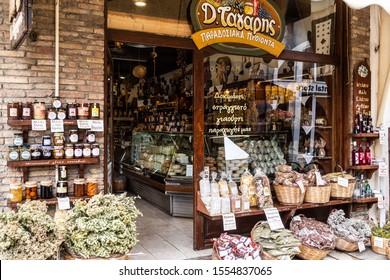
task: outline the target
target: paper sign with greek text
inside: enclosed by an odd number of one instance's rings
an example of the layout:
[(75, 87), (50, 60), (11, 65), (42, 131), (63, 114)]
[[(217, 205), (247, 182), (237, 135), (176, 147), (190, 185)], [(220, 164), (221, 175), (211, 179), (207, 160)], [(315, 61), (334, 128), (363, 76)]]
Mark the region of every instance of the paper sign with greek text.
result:
[(291, 219), (294, 221), (296, 221), (301, 222), (302, 220), (300, 216), (295, 216)]
[(384, 207), (384, 202), (383, 195), (379, 194), (377, 197), (378, 199), (378, 203), (377, 205), (378, 209), (383, 209)]
[(388, 177), (388, 168), (386, 163), (384, 162), (380, 162), (382, 163), (379, 163), (378, 173), (379, 177)]
[(32, 130), (35, 131), (45, 131), (47, 130), (46, 121), (47, 120), (32, 120)]
[(234, 213), (228, 213), (230, 214), (226, 214), (222, 215), (223, 221), (223, 225), (224, 231), (235, 230), (237, 229), (236, 223), (236, 219)]
[(51, 120), (51, 132), (64, 132), (64, 125), (63, 120), (55, 119), (57, 120)]
[(364, 242), (361, 241), (359, 242), (358, 243), (359, 252), (361, 252), (365, 251), (366, 247), (365, 248)]
[(281, 229), (285, 227), (284, 226), (281, 220), (280, 214), (277, 208), (265, 208), (264, 211), (269, 225), (271, 230)]
[(77, 120), (77, 125), (79, 129), (91, 129), (91, 120)]
[(103, 120), (91, 120), (91, 130), (94, 131), (99, 132), (103, 132), (104, 130), (104, 125)]
[(376, 247), (383, 248), (384, 246), (384, 242), (383, 238), (378, 237), (374, 236), (374, 246)]
[(193, 165), (186, 165), (186, 177), (192, 177), (193, 175)]
[(386, 133), (384, 129), (380, 129), (379, 132), (379, 142), (380, 144), (384, 144), (386, 139)]
[(58, 206), (59, 210), (66, 210), (70, 209), (70, 202), (69, 197), (65, 197), (61, 198), (59, 197), (57, 198), (58, 202)]
[(338, 186), (339, 184), (340, 186), (348, 188), (348, 179), (344, 178), (340, 176), (338, 178), (337, 184), (338, 182)]

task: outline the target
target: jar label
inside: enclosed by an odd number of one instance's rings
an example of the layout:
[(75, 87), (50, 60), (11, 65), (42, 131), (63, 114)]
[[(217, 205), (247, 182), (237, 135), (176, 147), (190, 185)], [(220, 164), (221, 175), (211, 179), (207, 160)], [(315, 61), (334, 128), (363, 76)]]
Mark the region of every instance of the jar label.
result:
[(16, 108), (10, 108), (10, 112), (9, 110), (10, 114), (10, 116), (13, 117), (17, 117), (18, 115), (18, 109)]
[(76, 108), (68, 108), (68, 116), (71, 117), (76, 117)]
[(69, 137), (70, 142), (75, 143), (79, 142), (78, 141), (78, 137), (77, 133), (73, 133), (75, 134), (71, 134)]
[(51, 139), (49, 138), (44, 138), (43, 141), (43, 146), (51, 146)]
[(99, 109), (97, 108), (92, 108), (91, 112), (91, 116), (94, 117), (99, 117)]
[(31, 109), (29, 108), (23, 108), (22, 115), (24, 117), (29, 117), (31, 114)]
[(57, 187), (57, 193), (67, 193), (67, 188), (65, 187)]
[(18, 153), (19, 152), (13, 151), (9, 153), (9, 157), (11, 160), (15, 160), (18, 159), (19, 155)]
[(21, 154), (22, 159), (27, 160), (28, 158), (29, 160), (31, 155), (29, 151), (23, 151)]
[(89, 134), (87, 137), (87, 141), (90, 143), (94, 143), (96, 139), (95, 138), (95, 134)]
[(31, 156), (34, 157), (40, 157), (41, 155), (42, 154), (38, 151), (35, 151), (31, 153)]
[(56, 146), (62, 146), (63, 142), (64, 142), (62, 138), (56, 138), (55, 141)]
[(66, 114), (63, 112), (58, 112), (58, 116), (57, 114), (58, 119), (62, 120), (66, 118)]
[(51, 150), (47, 149), (43, 149), (42, 154), (43, 152), (43, 156), (48, 157), (52, 156), (51, 155)]
[(48, 118), (51, 120), (55, 119), (57, 115), (56, 114), (55, 112), (49, 112), (48, 114)]
[(68, 149), (66, 149), (65, 152), (66, 157), (73, 157), (74, 153), (74, 150), (70, 148)]
[(23, 144), (23, 138), (19, 137), (15, 137), (17, 138), (14, 138), (14, 145), (19, 146)]
[(92, 151), (92, 155), (96, 157), (100, 155), (100, 153), (99, 148), (93, 148)]
[(83, 153), (82, 149), (77, 148), (77, 149), (74, 150), (74, 155), (77, 157), (81, 157)]
[(91, 149), (87, 148), (84, 148), (83, 151), (83, 155), (84, 157), (88, 157), (91, 156)]

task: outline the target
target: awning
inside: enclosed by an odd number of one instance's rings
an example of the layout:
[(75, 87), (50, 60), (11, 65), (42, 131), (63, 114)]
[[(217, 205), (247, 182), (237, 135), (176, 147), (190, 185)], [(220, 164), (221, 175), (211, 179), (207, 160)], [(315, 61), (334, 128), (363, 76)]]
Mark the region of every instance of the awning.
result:
[(350, 7), (356, 9), (361, 9), (371, 5), (378, 5), (382, 7), (389, 15), (390, 13), (390, 1), (388, 0), (342, 0)]

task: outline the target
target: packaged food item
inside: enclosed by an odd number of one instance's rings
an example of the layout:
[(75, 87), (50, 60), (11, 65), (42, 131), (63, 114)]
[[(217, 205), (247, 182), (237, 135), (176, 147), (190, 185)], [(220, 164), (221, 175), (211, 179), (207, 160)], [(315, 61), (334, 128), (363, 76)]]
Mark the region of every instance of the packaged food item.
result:
[(86, 189), (85, 179), (83, 178), (78, 178), (74, 179), (74, 196), (79, 197), (81, 197), (85, 195), (85, 187)]
[(242, 195), (250, 195), (248, 194), (249, 190), (249, 187), (245, 184), (241, 184), (239, 188), (240, 191)]
[(45, 159), (51, 159), (52, 157), (53, 152), (53, 148), (50, 146), (42, 146), (42, 158)]
[(20, 157), (19, 152), (19, 147), (14, 145), (10, 145), (12, 146), (8, 146), (8, 151), (9, 149), (8, 156), (8, 161), (19, 161)]
[(56, 194), (57, 192), (57, 197), (66, 197), (68, 194), (68, 182), (66, 181), (58, 181), (57, 183)]
[(256, 190), (257, 206), (261, 209), (273, 206), (273, 202), (271, 192), (269, 181), (266, 175), (258, 168), (255, 172), (254, 179), (254, 183)]
[(30, 146), (29, 144), (25, 144), (20, 147), (20, 160), (23, 161), (27, 161), (31, 160), (31, 151)]
[(67, 118), (72, 120), (73, 119), (77, 119), (77, 105), (74, 103), (68, 103), (67, 106)]
[(199, 188), (201, 197), (210, 196), (211, 196), (211, 189), (210, 182), (208, 178), (204, 172), (201, 172), (200, 176), (203, 178), (199, 181)]
[(46, 109), (45, 104), (46, 103), (42, 102), (35, 101), (33, 105), (33, 118), (36, 120), (41, 120), (45, 119), (46, 115)]
[(222, 196), (221, 199), (221, 214), (227, 214), (231, 212), (230, 203), (230, 197), (228, 196)]
[(25, 190), (26, 194), (26, 199), (36, 200), (37, 198), (37, 182), (35, 181), (28, 181), (24, 183), (26, 188)]
[(70, 129), (72, 130), (69, 130), (69, 136), (68, 138), (70, 143), (74, 144), (78, 143), (79, 138), (78, 135), (78, 130), (74, 129)]
[(90, 103), (91, 119), (98, 119), (100, 116), (100, 104), (98, 103)]
[(220, 179), (218, 183), (219, 188), (220, 196), (227, 196), (229, 195), (229, 191), (228, 184), (226, 180), (226, 172), (222, 172), (221, 178)]
[(231, 212), (236, 213), (241, 211), (241, 197), (237, 194), (232, 194), (230, 197), (230, 204)]
[(55, 159), (63, 159), (64, 157), (64, 150), (63, 146), (54, 146), (53, 157)]
[(77, 158), (82, 158), (83, 154), (83, 149), (84, 145), (82, 144), (75, 144), (74, 151), (74, 158), (79, 159)]
[(219, 191), (219, 186), (217, 182), (216, 183), (217, 172), (212, 172), (212, 180), (210, 186), (211, 192), (211, 196), (214, 197), (218, 197), (220, 196)]
[(83, 157), (86, 158), (91, 158), (91, 145), (86, 143), (86, 144), (83, 145)]
[(7, 106), (7, 116), (9, 120), (16, 120), (20, 119), (21, 116), (20, 103), (14, 102), (9, 102)]
[(24, 142), (23, 135), (23, 133), (15, 133), (13, 139), (13, 144), (16, 146), (22, 146)]
[(41, 145), (37, 144), (32, 144), (30, 145), (31, 155), (31, 160), (38, 160), (42, 159), (42, 154)]
[(88, 119), (89, 117), (89, 103), (81, 102), (77, 104), (77, 117), (80, 119)]
[(42, 136), (42, 144), (43, 148), (45, 146), (51, 146), (52, 144), (51, 136), (49, 135), (45, 135), (47, 136)]
[(210, 211), (209, 209), (210, 215), (220, 215), (221, 213), (221, 198), (218, 196), (212, 196), (210, 204)]
[(51, 107), (48, 111), (47, 113), (48, 119), (53, 120), (57, 118), (57, 113), (55, 108), (53, 107)]
[(241, 211), (246, 212), (246, 211), (250, 211), (250, 198), (248, 194), (243, 194), (241, 197)]
[(66, 117), (66, 113), (65, 109), (61, 108), (58, 108), (57, 111), (57, 118), (61, 120), (64, 120)]
[(225, 260), (261, 260), (260, 254), (261, 250), (261, 246), (253, 242), (250, 237), (247, 237), (239, 235), (230, 235), (226, 233), (222, 233), (219, 238), (215, 239), (213, 246), (218, 256), (218, 259)]
[(229, 193), (232, 195), (238, 195), (238, 190), (237, 183), (232, 180), (232, 178), (231, 173), (228, 173), (228, 185)]
[(48, 199), (53, 197), (53, 189), (52, 182), (49, 180), (44, 180), (46, 181), (41, 181), (40, 186), (40, 198), (44, 199)]
[(20, 183), (15, 182), (10, 184), (10, 188), (9, 201), (12, 202), (18, 202), (22, 201), (23, 195), (22, 184)]
[(95, 143), (91, 145), (91, 148), (92, 158), (98, 158), (100, 155), (100, 151), (99, 144)]
[(246, 170), (241, 177), (240, 182), (241, 185), (245, 185), (249, 187), (249, 186), (253, 186), (253, 176), (248, 170), (247, 168)]
[(95, 143), (96, 139), (95, 132), (90, 130), (87, 130), (85, 136), (85, 141), (83, 142), (90, 144), (91, 144)]
[(55, 132), (53, 138), (53, 142), (54, 146), (63, 146), (64, 144), (65, 139), (64, 137), (64, 133), (60, 132)]
[(87, 179), (86, 188), (86, 194), (89, 196), (93, 196), (97, 194), (98, 190), (98, 181), (95, 179)]
[(65, 158), (68, 159), (73, 159), (74, 157), (74, 151), (73, 144), (66, 144), (65, 147), (64, 151), (65, 155)]
[(31, 120), (32, 116), (32, 103), (30, 102), (25, 102), (27, 103), (23, 103), (22, 108), (22, 119), (25, 120)]

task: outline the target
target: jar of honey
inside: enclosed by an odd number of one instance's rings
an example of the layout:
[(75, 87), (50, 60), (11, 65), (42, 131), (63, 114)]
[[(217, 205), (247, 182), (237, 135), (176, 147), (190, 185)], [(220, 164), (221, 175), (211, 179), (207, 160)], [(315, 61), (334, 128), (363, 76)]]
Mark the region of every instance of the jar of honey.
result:
[(9, 120), (17, 120), (21, 118), (21, 114), (20, 103), (14, 102), (9, 102), (7, 106), (7, 115)]
[(10, 184), (10, 188), (9, 201), (12, 202), (18, 202), (22, 201), (23, 196), (22, 185), (21, 183), (12, 183)]
[(81, 102), (77, 104), (77, 117), (80, 119), (88, 119), (89, 117), (89, 103), (88, 103)]
[(92, 157), (94, 158), (98, 158), (100, 155), (100, 153), (99, 144), (96, 143), (94, 144), (91, 145), (92, 152), (90, 153), (92, 153)]
[(32, 104), (31, 102), (27, 102), (22, 104), (22, 119), (25, 120), (31, 120), (32, 116)]
[(27, 181), (26, 183), (25, 181), (26, 193), (26, 199), (36, 200), (37, 198), (37, 182), (35, 181)]
[(79, 197), (81, 197), (85, 195), (85, 187), (86, 189), (85, 179), (83, 178), (78, 178), (74, 179), (74, 196)]
[(46, 115), (46, 109), (45, 104), (46, 103), (42, 102), (35, 101), (33, 105), (33, 118), (36, 120), (41, 120), (45, 119)]
[(83, 149), (83, 157), (86, 158), (91, 158), (91, 145), (89, 144), (84, 144)]
[(74, 151), (73, 144), (66, 144), (65, 147), (64, 151), (65, 153), (65, 159), (73, 159), (74, 157)]
[(87, 179), (86, 188), (86, 194), (89, 196), (93, 196), (97, 194), (98, 190), (98, 181), (95, 179)]
[(53, 158), (56, 159), (63, 159), (64, 157), (64, 150), (63, 146), (54, 146), (53, 154)]
[(55, 132), (53, 138), (53, 142), (54, 146), (63, 146), (64, 144), (64, 139), (65, 141), (64, 134), (65, 133), (59, 132)]

